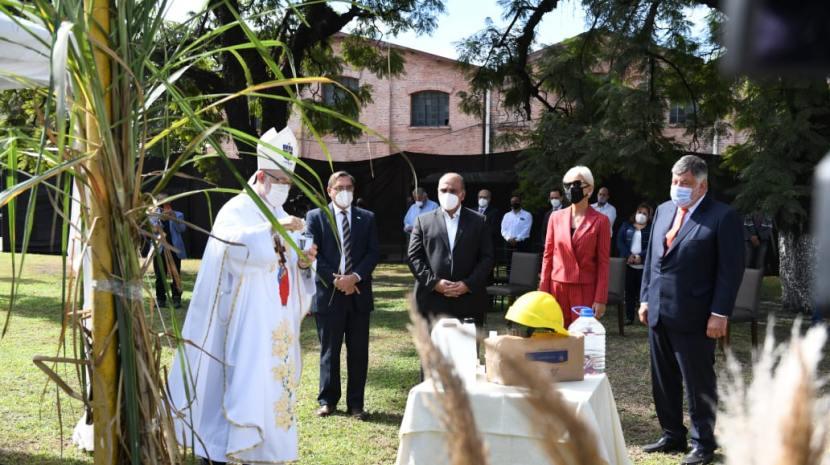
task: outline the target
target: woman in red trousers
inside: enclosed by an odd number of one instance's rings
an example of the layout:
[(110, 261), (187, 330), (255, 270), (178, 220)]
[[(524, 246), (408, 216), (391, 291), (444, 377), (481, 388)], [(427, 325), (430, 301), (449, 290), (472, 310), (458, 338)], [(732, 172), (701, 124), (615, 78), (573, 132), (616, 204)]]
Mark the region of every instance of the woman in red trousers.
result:
[(557, 300), (563, 310), (566, 327), (576, 318), (571, 309), (576, 306), (592, 307), (597, 318), (601, 318), (605, 311), (607, 296), (610, 249), (610, 226), (608, 218), (590, 207), (589, 200), (594, 188), (594, 179), (590, 170), (583, 166), (577, 166), (570, 169), (563, 178), (565, 194), (571, 204), (569, 208), (559, 210), (550, 215), (547, 229), (539, 290), (551, 293)]

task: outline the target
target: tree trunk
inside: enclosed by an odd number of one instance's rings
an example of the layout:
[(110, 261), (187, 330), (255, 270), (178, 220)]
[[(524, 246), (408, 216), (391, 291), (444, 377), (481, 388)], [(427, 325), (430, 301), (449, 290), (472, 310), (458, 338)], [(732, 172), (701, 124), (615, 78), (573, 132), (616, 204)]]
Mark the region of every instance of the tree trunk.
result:
[(782, 289), (782, 305), (784, 310), (794, 312), (809, 313), (812, 309), (811, 286), (813, 278), (815, 247), (810, 234), (790, 231), (781, 231), (778, 239), (780, 262), (779, 272)]

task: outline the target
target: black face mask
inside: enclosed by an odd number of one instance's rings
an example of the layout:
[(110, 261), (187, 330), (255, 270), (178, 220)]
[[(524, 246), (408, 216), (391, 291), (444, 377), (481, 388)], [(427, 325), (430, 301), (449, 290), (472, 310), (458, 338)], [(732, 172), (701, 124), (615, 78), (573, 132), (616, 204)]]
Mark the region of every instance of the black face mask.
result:
[(517, 210), (517, 211), (521, 209), (521, 204), (519, 203), (512, 203), (511, 206), (513, 210)]
[(579, 203), (585, 196), (582, 184), (572, 184), (569, 188), (565, 190), (565, 194), (569, 202), (573, 204)]

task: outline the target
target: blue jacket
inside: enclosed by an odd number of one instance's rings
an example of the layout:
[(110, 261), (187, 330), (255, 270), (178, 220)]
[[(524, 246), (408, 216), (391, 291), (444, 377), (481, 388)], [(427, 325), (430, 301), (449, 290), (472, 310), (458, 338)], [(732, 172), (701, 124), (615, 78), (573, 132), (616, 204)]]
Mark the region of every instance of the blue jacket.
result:
[[(187, 257), (183, 235), (184, 232), (187, 228), (183, 221), (184, 221), (184, 216), (182, 212), (173, 210), (173, 214), (176, 216), (176, 221), (170, 220), (165, 220), (167, 223), (170, 235), (167, 240), (176, 250), (177, 248), (176, 255), (181, 259), (186, 259)], [(150, 220), (153, 225), (160, 226), (162, 221), (157, 217), (151, 217)], [(160, 209), (158, 213), (162, 213)]]
[(643, 280), (641, 287), (641, 302), (647, 302), (649, 327), (654, 327), (660, 322), (670, 329), (680, 332), (705, 332), (710, 313), (731, 316), (744, 269), (743, 220), (733, 208), (706, 195), (692, 214), (685, 221), (677, 235), (671, 248), (665, 251), (665, 237), (672, 225), (677, 209), (672, 202), (666, 202), (659, 206), (654, 218), (649, 247), (644, 262)]
[[(307, 230), (314, 236), (314, 243), (318, 245), (317, 266), (317, 291), (315, 295), (315, 311), (322, 314), (329, 313), (337, 310), (346, 296), (334, 288), (334, 274), (339, 272), (341, 253), (336, 222), (332, 225), (327, 214), (318, 208), (309, 211), (306, 216)], [(356, 310), (362, 312), (373, 311), (372, 274), (379, 260), (379, 239), (374, 213), (352, 205), (350, 222), (351, 240), (351, 254), (353, 269), (362, 279), (357, 285), (360, 294), (354, 294)], [(332, 216), (336, 213), (328, 205), (329, 212)]]
[[(627, 258), (631, 255), (630, 251), (634, 234), (636, 228), (626, 220), (621, 225), (616, 235), (617, 247), (620, 257)], [(651, 227), (653, 226), (649, 222), (641, 231), (641, 241), (642, 249), (641, 256), (645, 256), (648, 249)]]

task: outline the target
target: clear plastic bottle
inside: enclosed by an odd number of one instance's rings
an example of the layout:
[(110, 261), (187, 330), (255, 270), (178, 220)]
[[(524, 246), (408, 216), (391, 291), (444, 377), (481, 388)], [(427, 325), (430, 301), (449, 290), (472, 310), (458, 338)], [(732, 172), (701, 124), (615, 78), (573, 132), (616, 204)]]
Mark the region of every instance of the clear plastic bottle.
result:
[(605, 369), (605, 329), (599, 321), (595, 318), (593, 309), (589, 307), (573, 307), (573, 311), (579, 314), (578, 318), (572, 322), (567, 331), (573, 333), (580, 333), (584, 335), (584, 370), (585, 374), (595, 374), (604, 373)]

